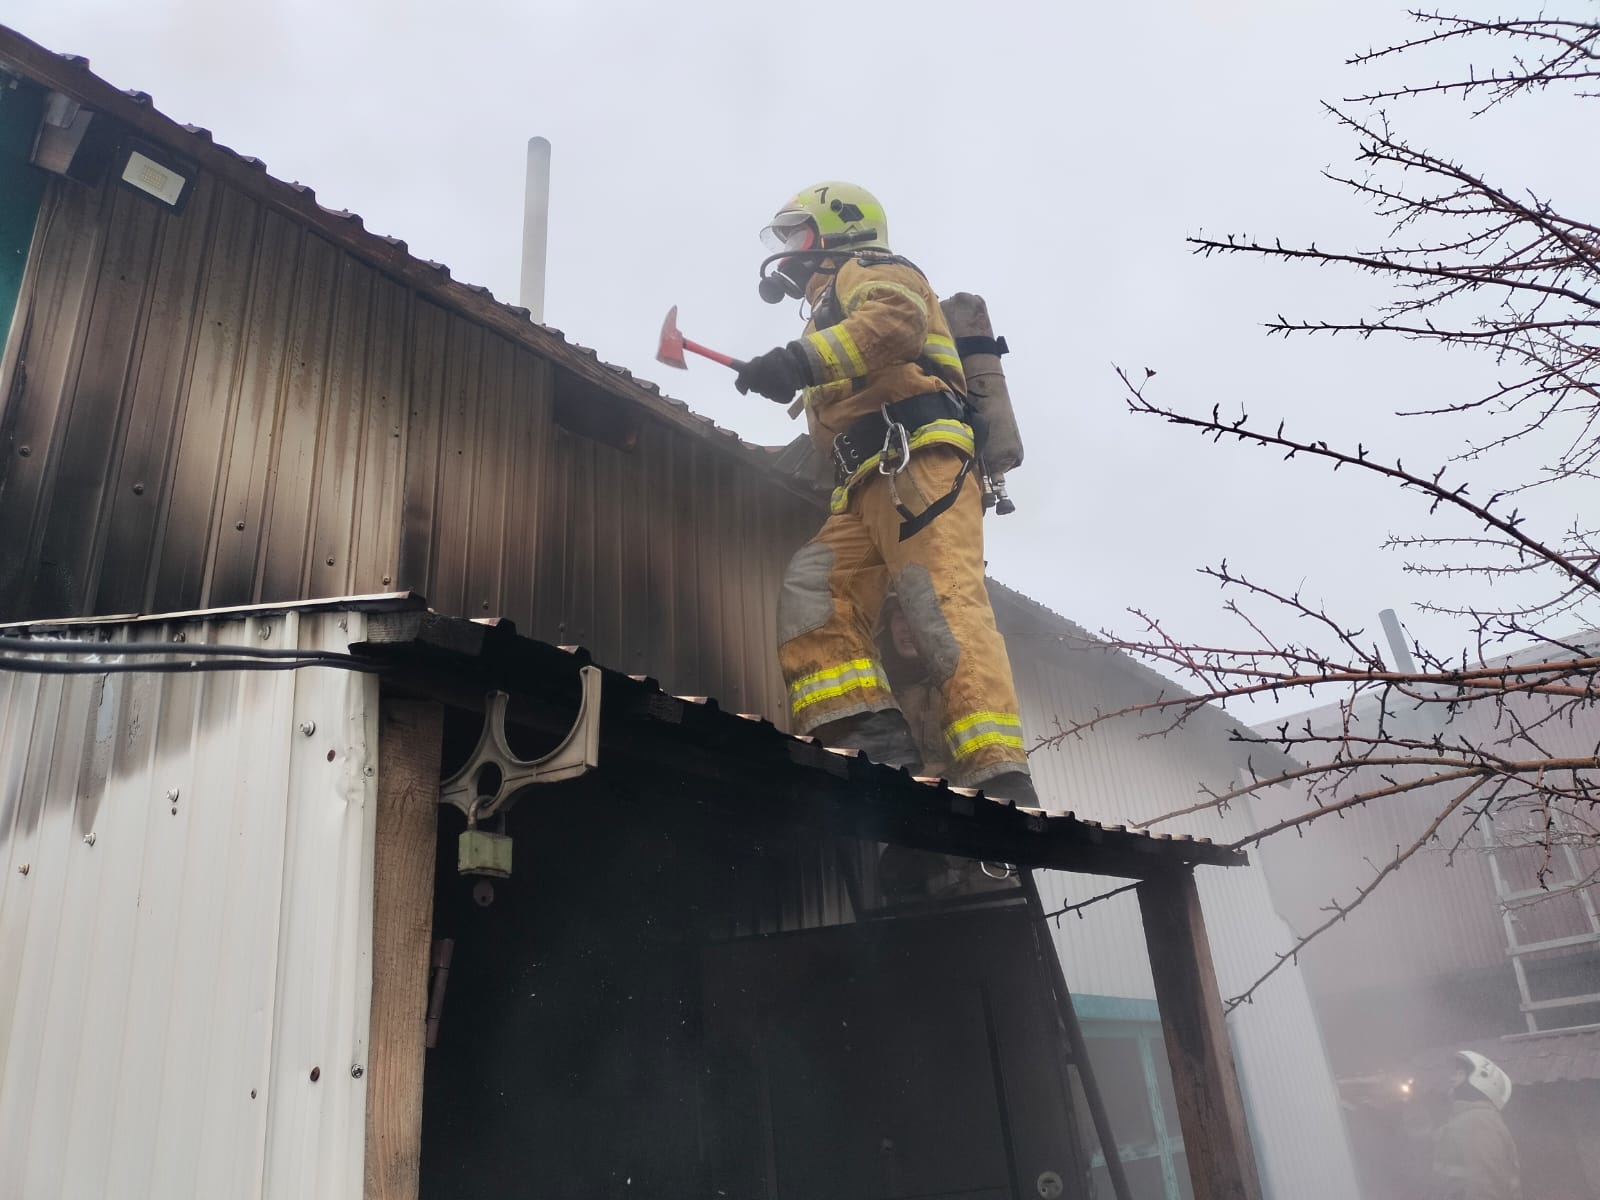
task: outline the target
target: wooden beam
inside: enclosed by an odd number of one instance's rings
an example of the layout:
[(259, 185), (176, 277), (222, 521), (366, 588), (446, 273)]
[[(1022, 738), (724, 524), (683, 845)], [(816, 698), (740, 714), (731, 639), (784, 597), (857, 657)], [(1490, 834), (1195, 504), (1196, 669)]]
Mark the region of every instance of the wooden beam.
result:
[(385, 698), (381, 703), (374, 890), (371, 1017), (368, 1056), (364, 1200), (416, 1200), (419, 1188), (425, 1034), (431, 942), (443, 707), (436, 702)]
[(1262, 1193), (1196, 885), (1190, 870), (1141, 881), (1137, 889), (1192, 1185), (1194, 1200), (1260, 1200)]

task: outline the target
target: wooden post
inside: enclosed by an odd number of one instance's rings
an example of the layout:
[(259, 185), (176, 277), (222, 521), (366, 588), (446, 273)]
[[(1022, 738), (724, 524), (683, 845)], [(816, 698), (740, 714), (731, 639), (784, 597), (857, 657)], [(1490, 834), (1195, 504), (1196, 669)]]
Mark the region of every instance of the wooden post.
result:
[(419, 1188), (425, 1031), (431, 944), (443, 708), (433, 701), (387, 700), (381, 701), (374, 885), (371, 1015), (368, 1060), (364, 1200), (416, 1200)]
[(1194, 1200), (1260, 1200), (1262, 1193), (1196, 885), (1191, 871), (1181, 871), (1141, 882), (1137, 890), (1192, 1185)]

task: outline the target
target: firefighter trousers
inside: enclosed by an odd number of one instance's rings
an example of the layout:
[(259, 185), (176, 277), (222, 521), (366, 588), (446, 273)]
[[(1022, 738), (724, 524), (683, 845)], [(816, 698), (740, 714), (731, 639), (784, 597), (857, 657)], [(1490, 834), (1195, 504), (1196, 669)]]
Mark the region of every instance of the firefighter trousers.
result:
[(981, 488), (969, 477), (954, 505), (904, 542), (898, 540), (902, 519), (894, 498), (914, 515), (947, 494), (966, 460), (958, 449), (935, 444), (914, 451), (906, 468), (894, 477), (872, 473), (852, 487), (847, 508), (827, 519), (818, 534), (792, 558), (785, 576), (778, 610), (780, 657), (796, 733), (810, 733), (831, 722), (860, 714), (897, 708), (874, 641), (874, 627), (887, 589), (894, 588), (930, 680), (940, 689), (952, 781), (973, 787), (1003, 772), (1028, 770), (1014, 684), (1005, 646), (996, 626), (984, 582)]

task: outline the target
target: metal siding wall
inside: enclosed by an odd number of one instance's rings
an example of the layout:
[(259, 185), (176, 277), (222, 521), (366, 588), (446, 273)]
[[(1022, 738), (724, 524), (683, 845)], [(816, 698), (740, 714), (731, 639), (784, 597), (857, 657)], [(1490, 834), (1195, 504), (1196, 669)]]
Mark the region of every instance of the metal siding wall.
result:
[[(1283, 1200), (1354, 1200), (1359, 1190), (1335, 1080), (1303, 970), (1291, 963), (1264, 986), (1255, 1002), (1237, 1007), (1227, 1021), (1257, 1152), (1265, 1195)], [(1264, 872), (1256, 862), (1240, 870), (1196, 872), (1222, 995), (1226, 997), (1241, 993), (1271, 964), (1274, 955), (1292, 943), (1293, 933), (1275, 911)]]
[[(1301, 968), (1291, 964), (1279, 972), (1252, 1004), (1236, 1011), (1228, 1023), (1252, 1124), (1266, 1194), (1285, 1200), (1345, 1200), (1358, 1194), (1333, 1078)], [(1115, 824), (1144, 819), (1196, 802), (1198, 784), (1226, 785), (1235, 777), (1234, 749), (1219, 726), (1203, 721), (1163, 735), (1164, 720), (1122, 721), (1031, 757), (1036, 783), (1047, 808), (1068, 808), (1087, 818)], [(1026, 630), (1005, 630), (1029, 736), (1153, 697), (1104, 653), (1075, 650)], [(1292, 941), (1291, 931), (1275, 911), (1259, 858), (1247, 867), (1196, 871), (1222, 995), (1242, 992)], [(1069, 986), (1077, 993), (1154, 998), (1138, 902), (1130, 892), (1051, 923)], [(1038, 877), (1046, 912), (1121, 886), (1123, 880), (1048, 872)], [(1164, 830), (1232, 840), (1243, 832), (1240, 821), (1199, 814), (1160, 826)]]
[[(322, 669), (299, 672), (51, 677), (0, 674), (0, 1161), (17, 1196), (349, 1196), (361, 1187), (365, 1094), (350, 1067), (364, 1061), (369, 1006), (376, 685), (369, 677)], [(329, 615), (214, 622), (204, 641), (343, 649), (360, 632), (358, 616)], [(139, 638), (167, 640), (174, 631), (145, 626)], [(315, 720), (314, 738), (297, 730)]]
[[(1443, 827), (1438, 843), (1420, 852), (1345, 920), (1318, 939), (1303, 957), (1318, 994), (1334, 994), (1374, 987), (1393, 987), (1476, 970), (1510, 971), (1498, 900), (1486, 856), (1477, 840), (1452, 857), (1450, 853), (1470, 818), (1462, 816)], [(1285, 916), (1298, 928), (1307, 929), (1322, 921), (1329, 897), (1349, 900), (1379, 865), (1416, 841), (1454, 792), (1439, 787), (1406, 794), (1363, 809), (1359, 819), (1317, 821), (1302, 836), (1268, 844), (1263, 855)], [(1523, 728), (1536, 729), (1537, 746), (1513, 734), (1510, 720), (1498, 724), (1493, 704), (1474, 704), (1455, 716), (1445, 732), (1446, 740), (1463, 738), (1514, 759), (1593, 755), (1600, 736), (1600, 712), (1593, 707), (1571, 714), (1572, 719), (1550, 720), (1551, 700), (1521, 695), (1508, 701)], [(1538, 925), (1577, 915), (1575, 897), (1546, 902), (1522, 913), (1524, 941), (1578, 931), (1574, 927), (1540, 930)], [(1283, 789), (1265, 801), (1291, 811), (1305, 808), (1305, 794)], [(1351, 775), (1344, 794), (1377, 785), (1382, 773), (1371, 769)], [(1579, 858), (1585, 872), (1600, 869), (1600, 854)], [(1305, 714), (1320, 727), (1328, 714)], [(1557, 860), (1558, 877), (1565, 876), (1566, 862)]]
[(124, 189), (51, 185), (23, 305), (33, 317), (0, 424), (0, 527), (15, 531), (0, 549), (0, 618), (190, 609), (413, 588), (444, 613), (512, 618), (525, 633), (560, 643), (583, 642), (605, 663), (657, 676), (666, 688), (785, 719), (785, 697), (775, 660), (775, 605), (783, 564), (821, 520), (818, 511), (718, 445), (646, 418), (629, 452), (565, 431), (553, 419), (554, 368), (531, 352), (417, 295), (278, 213), (204, 177), (185, 215), (173, 218)]
[(786, 560), (821, 521), (812, 508), (715, 450), (674, 430), (646, 423), (633, 450), (624, 452), (554, 427), (548, 500), (541, 517), (542, 573), (535, 583), (534, 621), (522, 627), (538, 638), (562, 644), (583, 644), (600, 661), (631, 672), (653, 674), (669, 692), (712, 696), (728, 708), (767, 714), (782, 725), (786, 718), (786, 695), (776, 663), (776, 601)]

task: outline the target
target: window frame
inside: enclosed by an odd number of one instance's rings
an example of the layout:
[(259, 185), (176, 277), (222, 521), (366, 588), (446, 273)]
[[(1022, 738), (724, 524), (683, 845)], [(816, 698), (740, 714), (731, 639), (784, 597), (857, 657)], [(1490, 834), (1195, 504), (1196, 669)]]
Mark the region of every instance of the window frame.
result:
[[(1166, 1108), (1156, 1062), (1166, 1063), (1164, 1038), (1155, 1002), (1126, 997), (1074, 996), (1074, 1004), (1086, 1042), (1092, 1051), (1092, 1041), (1118, 1039), (1135, 1042), (1145, 1089), (1145, 1097), (1154, 1139), (1148, 1144), (1126, 1145), (1118, 1141), (1118, 1155), (1124, 1163), (1159, 1160), (1166, 1200), (1181, 1200), (1186, 1195), (1179, 1177), (1182, 1169), (1176, 1159), (1186, 1151), (1176, 1112)], [(1104, 1149), (1096, 1144), (1087, 1161), (1091, 1171), (1106, 1167)]]

